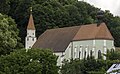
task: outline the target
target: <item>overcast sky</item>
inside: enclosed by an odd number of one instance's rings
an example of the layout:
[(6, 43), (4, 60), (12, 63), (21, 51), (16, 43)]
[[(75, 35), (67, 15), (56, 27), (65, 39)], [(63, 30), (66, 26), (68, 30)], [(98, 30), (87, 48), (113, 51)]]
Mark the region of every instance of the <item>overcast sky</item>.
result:
[[(120, 0), (83, 0), (91, 4), (91, 5), (95, 5), (94, 6), (102, 9), (103, 10), (110, 10), (110, 12), (114, 14), (115, 15), (116, 15), (120, 16)], [(80, 0), (80, 1), (81, 1), (82, 0)]]

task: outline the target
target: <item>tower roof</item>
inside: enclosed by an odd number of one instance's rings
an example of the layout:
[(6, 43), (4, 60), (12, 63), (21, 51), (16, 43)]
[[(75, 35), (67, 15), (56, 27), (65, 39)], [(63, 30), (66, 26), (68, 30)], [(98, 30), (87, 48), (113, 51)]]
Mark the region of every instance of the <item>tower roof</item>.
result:
[[(31, 30), (35, 30), (34, 22), (33, 17), (31, 12), (28, 24), (27, 29)], [(31, 11), (32, 11), (32, 10), (31, 9)]]

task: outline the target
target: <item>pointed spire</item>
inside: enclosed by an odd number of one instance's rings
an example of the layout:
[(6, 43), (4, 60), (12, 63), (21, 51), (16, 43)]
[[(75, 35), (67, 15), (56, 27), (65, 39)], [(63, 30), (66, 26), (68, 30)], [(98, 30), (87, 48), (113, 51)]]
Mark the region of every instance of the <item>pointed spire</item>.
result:
[(34, 22), (32, 14), (32, 7), (30, 7), (30, 16), (28, 24), (27, 29), (31, 30), (35, 30)]

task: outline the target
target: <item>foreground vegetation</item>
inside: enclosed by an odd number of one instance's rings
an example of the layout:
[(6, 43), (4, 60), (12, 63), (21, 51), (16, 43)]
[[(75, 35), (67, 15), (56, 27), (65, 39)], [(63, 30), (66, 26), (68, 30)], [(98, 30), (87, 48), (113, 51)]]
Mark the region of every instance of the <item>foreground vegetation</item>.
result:
[(8, 55), (1, 56), (0, 59), (0, 74), (57, 74), (58, 70), (58, 67), (56, 66), (57, 62), (56, 63), (57, 58), (54, 54), (53, 56), (53, 52), (51, 50), (47, 49), (31, 49), (26, 52), (26, 49), (23, 49), (19, 50), (12, 52)]
[(106, 55), (103, 55), (107, 57), (107, 59), (106, 60), (100, 59), (94, 59), (94, 57), (87, 57), (87, 59), (81, 59), (83, 60), (77, 59), (69, 61), (71, 62), (65, 61), (64, 62), (64, 63), (61, 69), (61, 73), (64, 74), (102, 74), (106, 73), (106, 71), (110, 68), (112, 64), (116, 63), (120, 63), (120, 51), (108, 51)]

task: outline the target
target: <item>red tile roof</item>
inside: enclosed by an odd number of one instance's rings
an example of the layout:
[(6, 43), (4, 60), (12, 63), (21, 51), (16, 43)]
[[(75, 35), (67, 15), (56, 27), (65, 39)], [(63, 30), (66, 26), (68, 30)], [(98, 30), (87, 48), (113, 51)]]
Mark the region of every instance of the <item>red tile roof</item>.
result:
[(27, 28), (29, 30), (35, 30), (33, 17), (31, 13), (29, 20)]
[(113, 38), (106, 25), (104, 24), (106, 23), (101, 23), (98, 27), (97, 24), (96, 24), (82, 25), (81, 27), (73, 39), (74, 40), (84, 40), (97, 39), (101, 39), (112, 40)]
[(113, 38), (106, 25), (104, 24), (106, 23), (101, 23), (98, 27), (97, 24), (92, 24), (79, 26), (69, 27), (63, 28), (51, 29), (46, 31), (41, 35), (33, 46), (33, 48), (50, 48), (54, 50), (54, 52), (64, 52), (67, 47), (71, 41), (81, 40), (85, 40), (98, 39), (113, 40)]
[(74, 37), (78, 30), (79, 30), (80, 26), (75, 26), (77, 27), (69, 27), (65, 28), (51, 29), (46, 31), (40, 36), (39, 37), (35, 44), (34, 43), (33, 48), (47, 48), (54, 49), (54, 52), (61, 52), (65, 50), (66, 47), (67, 49), (67, 47)]

